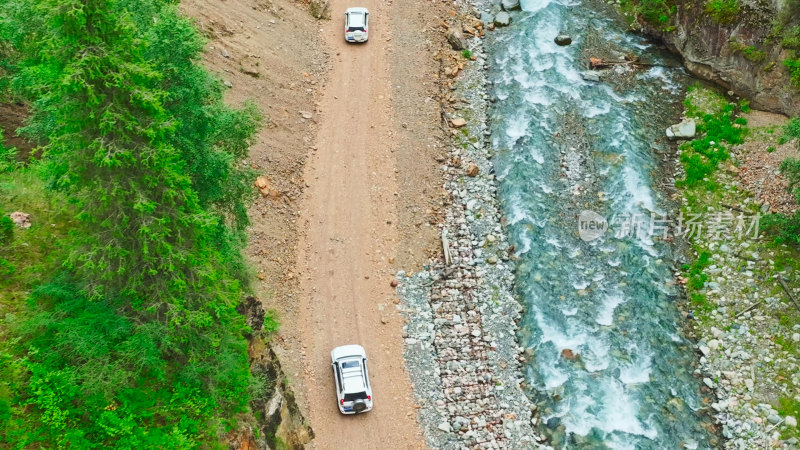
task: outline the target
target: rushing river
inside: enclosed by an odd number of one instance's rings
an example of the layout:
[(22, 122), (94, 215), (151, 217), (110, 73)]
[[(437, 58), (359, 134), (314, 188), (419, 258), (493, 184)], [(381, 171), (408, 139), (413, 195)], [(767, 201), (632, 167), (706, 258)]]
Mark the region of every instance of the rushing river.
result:
[[(693, 346), (680, 334), (681, 318), (675, 304), (679, 291), (672, 276), (676, 266), (669, 244), (648, 234), (652, 212), (660, 219), (673, 208), (658, 188), (657, 153), (664, 150), (663, 131), (669, 120), (677, 117), (687, 81), (680, 68), (670, 68), (665, 55), (638, 36), (625, 33), (625, 25), (611, 19), (603, 6), (563, 0), (523, 0), (511, 26), (491, 35), (489, 46), (494, 103), (491, 115), (492, 142), (496, 152), (496, 168), (511, 241), (516, 249), (518, 294), (527, 308), (522, 325), (522, 342), (531, 357), (525, 371), (535, 400), (540, 406), (541, 428), (557, 447), (666, 449), (714, 447), (715, 438), (711, 433), (698, 378), (693, 376)], [(656, 65), (632, 70), (618, 68), (619, 72), (599, 82), (585, 80), (593, 45), (599, 52), (614, 49), (621, 54), (635, 54)], [(595, 239), (580, 239), (577, 216), (586, 209), (608, 219), (610, 229)], [(573, 37), (572, 45), (561, 47), (553, 39), (562, 29)], [(638, 220), (645, 235), (624, 234)]]

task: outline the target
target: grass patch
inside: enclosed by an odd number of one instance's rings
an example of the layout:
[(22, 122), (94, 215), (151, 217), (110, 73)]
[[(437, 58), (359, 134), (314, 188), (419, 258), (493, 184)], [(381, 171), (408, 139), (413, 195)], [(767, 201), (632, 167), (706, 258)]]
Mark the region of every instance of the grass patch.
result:
[[(61, 267), (61, 263), (65, 258), (65, 240), (70, 230), (75, 228), (72, 212), (66, 200), (59, 193), (46, 190), (44, 184), (34, 172), (34, 168), (16, 171), (6, 175), (0, 185), (0, 205), (3, 205), (3, 218), (0, 222), (3, 238), (0, 242), (0, 300), (0, 330), (2, 330), (4, 312), (13, 312), (24, 303), (30, 290), (37, 284), (42, 282), (42, 275), (56, 273)], [(21, 211), (31, 215), (32, 226), (27, 229), (16, 227), (7, 216), (12, 211)]]
[[(686, 101), (688, 116), (696, 118), (698, 123), (697, 130), (700, 137), (681, 145), (681, 160), (687, 173), (685, 179), (676, 182), (677, 187), (692, 186), (703, 184), (709, 191), (714, 191), (717, 187), (713, 180), (707, 178), (718, 168), (720, 163), (730, 158), (729, 146), (743, 143), (746, 130), (746, 119), (735, 116), (737, 104), (725, 102), (721, 97), (717, 98), (712, 97), (705, 99), (705, 106), (701, 108), (693, 102), (694, 98), (690, 96)], [(704, 111), (711, 109), (710, 113)]]
[(471, 59), (472, 55), (470, 50), (468, 49), (463, 49), (461, 52), (462, 57), (466, 59)]

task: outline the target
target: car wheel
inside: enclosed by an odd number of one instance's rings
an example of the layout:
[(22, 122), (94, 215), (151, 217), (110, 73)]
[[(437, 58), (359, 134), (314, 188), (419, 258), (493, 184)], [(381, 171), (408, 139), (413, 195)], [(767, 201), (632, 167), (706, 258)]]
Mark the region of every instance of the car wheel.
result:
[(363, 412), (367, 407), (367, 406), (364, 401), (359, 400), (355, 402), (354, 401), (353, 407), (352, 405), (353, 410), (357, 413)]

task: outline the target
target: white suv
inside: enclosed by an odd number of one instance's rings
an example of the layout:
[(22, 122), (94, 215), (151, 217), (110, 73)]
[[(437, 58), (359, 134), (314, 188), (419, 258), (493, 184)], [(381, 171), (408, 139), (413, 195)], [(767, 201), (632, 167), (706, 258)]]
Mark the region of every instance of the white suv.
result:
[(345, 12), (345, 38), (347, 42), (366, 42), (368, 38), (369, 13), (366, 7), (354, 7), (352, 8), (348, 8)]
[(364, 349), (359, 345), (346, 345), (332, 349), (331, 356), (337, 395), (338, 407), (342, 414), (356, 414), (369, 411), (373, 408), (372, 395), (367, 368), (367, 359)]

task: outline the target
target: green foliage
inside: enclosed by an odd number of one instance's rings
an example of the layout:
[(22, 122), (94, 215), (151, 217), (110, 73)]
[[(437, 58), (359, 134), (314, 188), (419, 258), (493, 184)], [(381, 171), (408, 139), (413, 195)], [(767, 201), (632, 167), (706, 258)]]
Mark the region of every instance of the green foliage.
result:
[(671, 32), (674, 28), (671, 24), (671, 18), (675, 15), (677, 8), (672, 0), (622, 0), (620, 4), (623, 11), (636, 15), (645, 22), (661, 31)]
[(741, 43), (733, 39), (730, 39), (729, 43), (731, 50), (735, 53), (741, 53), (744, 57), (746, 59), (753, 62), (761, 62), (765, 60), (766, 54), (762, 51), (757, 49), (753, 46), (748, 46)]
[[(692, 186), (702, 182), (717, 169), (719, 163), (730, 158), (730, 153), (727, 145), (734, 145), (742, 143), (746, 130), (743, 126), (747, 121), (743, 118), (736, 118), (734, 113), (735, 105), (731, 103), (725, 105), (720, 112), (715, 114), (701, 113), (695, 108), (689, 108), (689, 114), (699, 118), (698, 133), (702, 136), (682, 145), (681, 159), (686, 172), (686, 178), (678, 182), (678, 186)], [(710, 182), (705, 183), (711, 188)]]
[(0, 208), (0, 245), (4, 245), (10, 243), (14, 233), (14, 223), (6, 213)]
[[(781, 396), (779, 399), (779, 406), (777, 410), (781, 416), (785, 417), (788, 416), (792, 416), (796, 418), (800, 415), (800, 400), (790, 396)], [(786, 429), (782, 431), (781, 435), (783, 439), (788, 439), (800, 436), (800, 433), (796, 427), (786, 427)]]
[(707, 251), (703, 250), (689, 267), (688, 271), (687, 271), (689, 278), (688, 286), (693, 289), (698, 290), (702, 288), (707, 279), (707, 275), (703, 274), (703, 270), (710, 265), (710, 258), (711, 254)]
[(0, 129), (0, 173), (8, 172), (12, 170), (17, 166), (16, 159), (16, 150), (13, 148), (4, 147), (3, 142), (3, 136), (2, 129)]
[[(0, 65), (8, 74), (1, 83), (29, 101), (32, 113), (23, 132), (37, 142), (43, 142), (40, 169), (55, 196), (66, 196), (70, 216), (54, 223), (71, 228), (52, 271), (50, 255), (32, 255), (32, 261), (49, 261), (41, 266), (11, 261), (16, 276), (1, 279), (15, 284), (15, 292), (32, 291), (29, 308), (6, 319), (8, 336), (0, 348), (0, 442), (19, 447), (62, 447), (183, 448), (218, 445), (219, 438), (235, 425), (235, 416), (247, 408), (251, 379), (246, 348), (244, 319), (234, 309), (242, 295), (247, 270), (242, 255), (251, 173), (240, 165), (258, 128), (261, 114), (251, 104), (235, 111), (222, 103), (222, 86), (199, 65), (203, 42), (188, 20), (181, 17), (174, 2), (167, 0), (9, 0), (0, 7), (0, 49)], [(46, 221), (23, 234), (33, 239), (47, 225)], [(17, 276), (24, 272), (40, 275), (36, 282)], [(270, 316), (265, 327), (273, 330), (278, 323)], [(9, 245), (18, 245), (16, 233)]]
[[(34, 299), (41, 308), (31, 319), (15, 324), (20, 339), (13, 350), (26, 355), (23, 364), (27, 372), (29, 389), (20, 395), (20, 405), (35, 406), (34, 423), (16, 422), (13, 427), (20, 432), (11, 438), (17, 443), (27, 445), (50, 442), (80, 447), (113, 445), (124, 448), (193, 448), (203, 441), (215, 442), (216, 433), (225, 431), (231, 426), (220, 419), (210, 422), (217, 408), (233, 404), (243, 407), (248, 377), (245, 343), (234, 335), (229, 335), (215, 346), (215, 354), (200, 358), (182, 359), (181, 364), (173, 364), (163, 350), (175, 346), (169, 325), (156, 321), (143, 322), (127, 317), (125, 308), (110, 300), (90, 301), (79, 293), (79, 288), (66, 277), (60, 278), (35, 290)], [(208, 378), (216, 381), (213, 391), (207, 389)]]
[[(785, 143), (791, 141), (792, 139), (796, 139), (800, 140), (800, 118), (796, 118), (789, 119), (789, 122), (785, 125), (783, 129), (783, 133), (780, 139), (780, 143)], [(800, 150), (800, 142), (798, 142), (799, 148)]]
[(784, 65), (789, 69), (791, 81), (795, 87), (800, 88), (800, 58), (788, 58), (784, 60)]
[(470, 59), (472, 55), (470, 50), (468, 49), (463, 49), (461, 52), (462, 57), (466, 59)]
[[(781, 35), (781, 45), (786, 49), (790, 50), (789, 55), (783, 62), (788, 69), (790, 74), (790, 78), (793, 84), (796, 88), (800, 89), (800, 25), (788, 27), (779, 27), (776, 33)], [(796, 21), (798, 16), (789, 16), (792, 17)], [(794, 8), (799, 8), (796, 3)]]
[(750, 102), (749, 101), (745, 99), (741, 99), (738, 103), (739, 110), (743, 113), (747, 113), (751, 112)]
[(782, 35), (781, 44), (784, 48), (794, 50), (800, 50), (800, 25), (795, 26), (782, 29), (778, 30), (778, 33)]
[(728, 25), (734, 23), (740, 12), (740, 6), (738, 0), (708, 0), (705, 6), (705, 11), (711, 16), (713, 20), (722, 25)]

